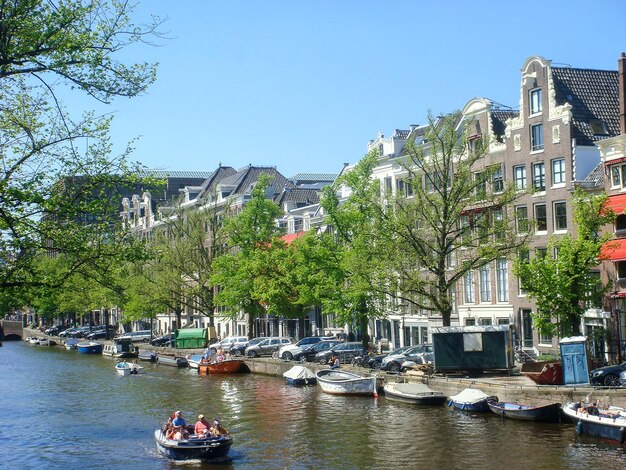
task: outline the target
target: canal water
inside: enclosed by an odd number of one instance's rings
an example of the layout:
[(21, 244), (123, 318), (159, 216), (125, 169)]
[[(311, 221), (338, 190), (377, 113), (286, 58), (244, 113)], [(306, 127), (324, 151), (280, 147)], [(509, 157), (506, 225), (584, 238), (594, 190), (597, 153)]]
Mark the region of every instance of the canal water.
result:
[[(391, 402), (384, 398), (338, 397), (322, 394), (318, 387), (293, 388), (278, 378), (249, 374), (221, 376), (198, 376), (193, 369), (180, 369), (144, 363), (147, 372), (142, 376), (119, 377), (114, 370), (115, 360), (100, 356), (84, 355), (58, 348), (46, 348), (18, 342), (5, 342), (0, 351), (0, 468), (15, 469), (191, 469), (416, 469), (626, 469), (626, 449), (618, 444), (576, 435), (573, 425), (525, 423), (505, 420), (491, 414), (468, 414), (446, 407), (418, 407)], [(229, 462), (217, 464), (203, 462), (179, 463), (169, 461), (158, 454), (152, 434), (166, 416), (178, 409), (182, 410), (187, 420), (193, 422), (199, 413), (218, 418), (232, 433), (234, 440)]]

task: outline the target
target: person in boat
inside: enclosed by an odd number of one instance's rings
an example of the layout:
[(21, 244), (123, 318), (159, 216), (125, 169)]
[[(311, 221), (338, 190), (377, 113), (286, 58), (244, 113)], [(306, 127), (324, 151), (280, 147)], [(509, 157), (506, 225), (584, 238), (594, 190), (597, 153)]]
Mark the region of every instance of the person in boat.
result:
[(177, 427), (180, 426), (185, 427), (186, 423), (183, 417), (182, 416), (182, 412), (179, 410), (174, 413), (174, 418), (172, 421), (173, 426)]
[(225, 360), (226, 358), (223, 348), (220, 347), (217, 351), (214, 359), (216, 360), (213, 362), (220, 362)]
[(194, 433), (199, 437), (203, 437), (210, 433), (211, 424), (205, 418), (203, 414), (198, 415), (198, 420), (195, 424), (194, 429)]
[(168, 434), (171, 430), (173, 426), (171, 417), (170, 416), (163, 426), (162, 430), (163, 434), (167, 437)]
[(229, 432), (224, 428), (222, 427), (218, 418), (214, 418), (211, 422), (209, 432), (211, 436), (215, 437), (226, 434)]
[(175, 432), (174, 433), (173, 440), (180, 441), (188, 438), (189, 434), (185, 427), (186, 426), (175, 426), (174, 428)]
[(340, 367), (340, 363), (339, 358), (335, 355), (333, 355), (330, 362), (330, 367), (331, 369), (335, 369)]

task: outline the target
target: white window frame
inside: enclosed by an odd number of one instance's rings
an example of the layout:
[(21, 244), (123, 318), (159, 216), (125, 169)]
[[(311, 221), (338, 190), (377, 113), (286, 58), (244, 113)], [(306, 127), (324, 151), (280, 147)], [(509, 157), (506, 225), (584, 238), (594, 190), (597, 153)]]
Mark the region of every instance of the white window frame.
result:
[(527, 180), (526, 165), (518, 165), (513, 167), (514, 181), (516, 190), (525, 190), (527, 187)]
[(509, 302), (508, 274), (508, 262), (506, 258), (499, 258), (496, 262), (497, 288), (497, 296), (498, 302)]
[[(543, 151), (544, 147), (543, 123), (538, 123), (530, 125), (530, 134), (531, 152), (538, 152)], [(539, 130), (536, 133), (535, 130)]]
[(491, 303), (491, 268), (489, 264), (485, 264), (479, 268), (480, 294), (480, 303)]
[(529, 91), (529, 111), (530, 115), (534, 115), (542, 113), (542, 88), (536, 88)]
[(552, 186), (556, 187), (565, 185), (566, 181), (565, 172), (565, 162), (564, 158), (561, 158), (552, 160), (551, 164), (552, 174)]
[[(553, 204), (553, 214), (554, 232), (566, 232), (568, 227), (567, 226), (567, 209), (565, 201), (554, 201)], [(564, 214), (560, 217), (557, 218), (557, 206), (564, 208)], [(556, 220), (562, 220), (564, 217), (564, 227), (560, 227)]]

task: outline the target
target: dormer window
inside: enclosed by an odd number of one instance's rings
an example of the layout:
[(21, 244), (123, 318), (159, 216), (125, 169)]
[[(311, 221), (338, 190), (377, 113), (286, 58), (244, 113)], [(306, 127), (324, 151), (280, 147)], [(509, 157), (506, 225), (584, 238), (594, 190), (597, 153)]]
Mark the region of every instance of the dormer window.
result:
[(537, 88), (529, 91), (529, 95), (530, 111), (530, 115), (541, 113), (542, 109), (542, 92), (541, 88)]
[(609, 134), (608, 130), (604, 121), (597, 119), (593, 119), (589, 121), (589, 124), (592, 130), (594, 136), (605, 136), (609, 135)]

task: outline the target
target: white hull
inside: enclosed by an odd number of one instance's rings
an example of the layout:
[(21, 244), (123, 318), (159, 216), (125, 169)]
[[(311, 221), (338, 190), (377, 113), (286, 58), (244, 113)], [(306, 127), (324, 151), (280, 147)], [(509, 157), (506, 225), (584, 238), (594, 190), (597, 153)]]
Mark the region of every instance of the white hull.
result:
[(353, 373), (333, 370), (321, 370), (316, 373), (317, 380), (323, 392), (336, 395), (372, 395), (377, 396), (378, 381), (378, 377), (374, 376), (370, 377), (364, 377)]
[(116, 370), (118, 374), (123, 376), (130, 375), (139, 374), (143, 374), (144, 368), (138, 364), (130, 363), (118, 363), (116, 366)]

